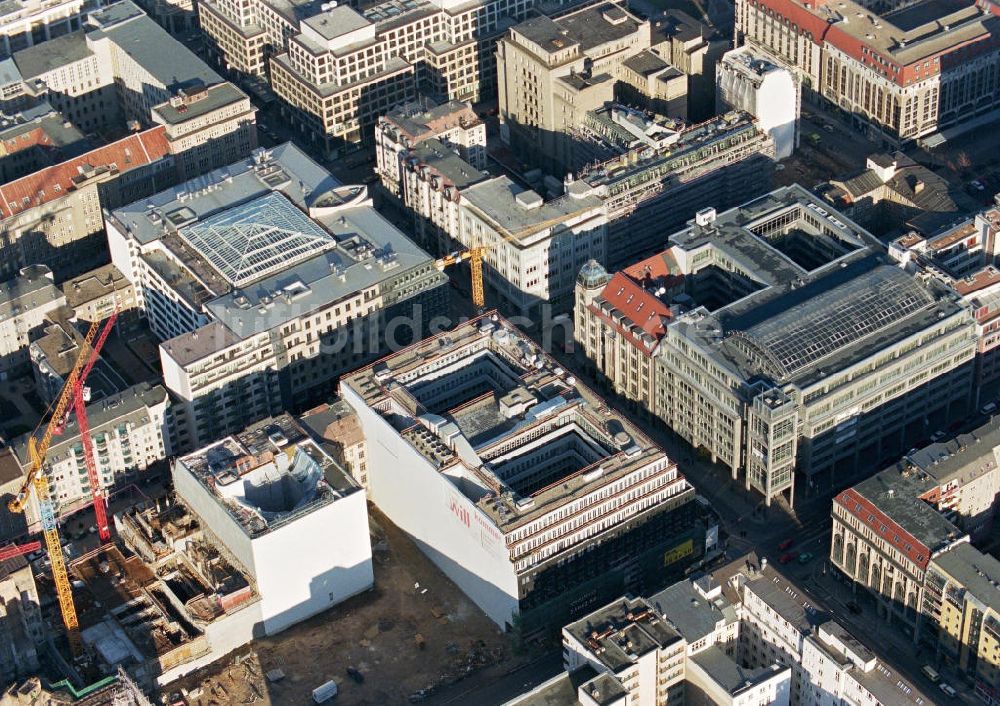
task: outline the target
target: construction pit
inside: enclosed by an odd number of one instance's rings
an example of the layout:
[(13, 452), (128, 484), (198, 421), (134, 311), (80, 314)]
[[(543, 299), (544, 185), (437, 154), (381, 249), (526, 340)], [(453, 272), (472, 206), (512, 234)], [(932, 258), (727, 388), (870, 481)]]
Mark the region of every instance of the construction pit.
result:
[(463, 691), (463, 686), (498, 678), (527, 662), (528, 657), (515, 655), (511, 640), (423, 555), (410, 539), (370, 505), (375, 587), (277, 635), (256, 640), (245, 648), (165, 687), (161, 696), (167, 704), (182, 699), (193, 706), (227, 706), (231, 704), (310, 704), (313, 689), (330, 680), (337, 681), (339, 692), (334, 703), (378, 706), (416, 702), (435, 703), (440, 698)]

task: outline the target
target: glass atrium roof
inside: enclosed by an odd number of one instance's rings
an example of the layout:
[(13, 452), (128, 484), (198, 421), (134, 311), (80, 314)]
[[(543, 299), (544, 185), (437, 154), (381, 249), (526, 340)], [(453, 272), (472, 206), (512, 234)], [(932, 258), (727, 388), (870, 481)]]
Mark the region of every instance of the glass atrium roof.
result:
[(933, 301), (931, 296), (917, 280), (895, 267), (883, 266), (874, 270), (865, 278), (852, 280), (815, 297), (747, 330), (747, 336), (779, 363), (786, 374), (792, 373), (863, 338), (883, 330), (904, 319)]
[(181, 229), (179, 234), (207, 260), (233, 287), (241, 287), (329, 249), (337, 243), (333, 237), (278, 192), (272, 192)]

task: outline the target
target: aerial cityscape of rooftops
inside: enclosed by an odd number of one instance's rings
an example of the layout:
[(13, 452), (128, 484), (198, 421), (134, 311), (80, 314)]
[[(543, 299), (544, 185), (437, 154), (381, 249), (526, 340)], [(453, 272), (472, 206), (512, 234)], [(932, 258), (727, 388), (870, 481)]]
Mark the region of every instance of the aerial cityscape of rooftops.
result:
[(975, 0), (5, 0), (0, 14), (0, 706), (191, 706), (316, 704), (498, 706), (1000, 706), (1000, 1)]

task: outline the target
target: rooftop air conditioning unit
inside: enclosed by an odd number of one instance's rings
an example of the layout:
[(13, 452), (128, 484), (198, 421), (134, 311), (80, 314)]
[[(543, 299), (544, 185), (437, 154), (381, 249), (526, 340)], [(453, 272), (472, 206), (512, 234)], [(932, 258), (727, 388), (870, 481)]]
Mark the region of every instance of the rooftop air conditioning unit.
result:
[(699, 210), (696, 214), (695, 219), (697, 225), (704, 227), (709, 225), (716, 220), (716, 209), (711, 207)]

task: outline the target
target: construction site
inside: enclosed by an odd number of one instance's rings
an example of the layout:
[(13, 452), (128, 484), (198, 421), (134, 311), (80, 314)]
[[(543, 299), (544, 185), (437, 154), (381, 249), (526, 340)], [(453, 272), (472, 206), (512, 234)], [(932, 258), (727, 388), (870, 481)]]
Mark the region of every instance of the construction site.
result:
[(337, 704), (376, 705), (426, 701), (433, 704), (443, 694), (461, 693), (465, 684), (498, 678), (526, 663), (530, 657), (516, 652), (514, 644), (399, 529), (373, 508), (371, 519), (375, 582), (374, 588), (277, 635), (255, 641), (251, 646), (168, 686), (170, 693), (183, 697), (192, 706), (221, 706), (225, 704), (307, 704), (313, 689), (330, 679), (338, 682)]

